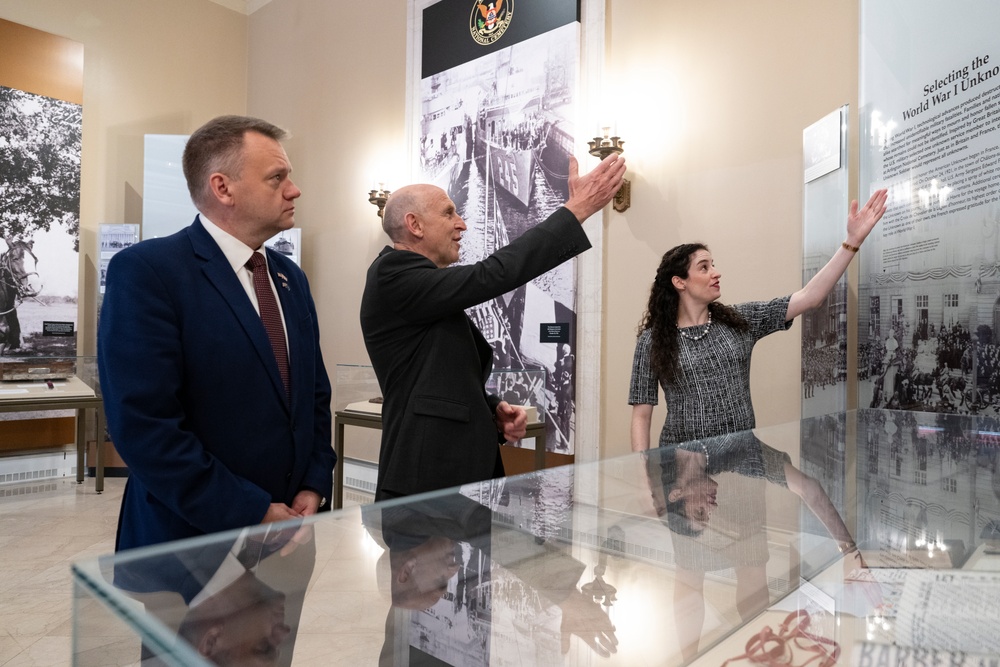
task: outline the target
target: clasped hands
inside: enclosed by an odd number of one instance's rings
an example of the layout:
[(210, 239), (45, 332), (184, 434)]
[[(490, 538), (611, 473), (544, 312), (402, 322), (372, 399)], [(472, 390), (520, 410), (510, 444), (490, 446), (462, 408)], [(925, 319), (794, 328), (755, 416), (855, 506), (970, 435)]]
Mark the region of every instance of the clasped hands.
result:
[[(296, 494), (291, 507), (282, 503), (271, 503), (261, 524), (300, 519), (317, 513), (321, 500), (320, 495), (315, 491), (304, 489)], [(280, 556), (287, 556), (300, 546), (311, 541), (313, 534), (313, 529), (311, 525), (294, 526), (268, 535), (267, 541), (284, 541), (280, 551)]]
[(495, 421), (498, 431), (503, 435), (506, 442), (514, 442), (524, 437), (526, 433), (527, 419), (527, 414), (525, 410), (522, 406), (512, 406), (505, 401), (501, 401), (496, 408), (495, 417)]

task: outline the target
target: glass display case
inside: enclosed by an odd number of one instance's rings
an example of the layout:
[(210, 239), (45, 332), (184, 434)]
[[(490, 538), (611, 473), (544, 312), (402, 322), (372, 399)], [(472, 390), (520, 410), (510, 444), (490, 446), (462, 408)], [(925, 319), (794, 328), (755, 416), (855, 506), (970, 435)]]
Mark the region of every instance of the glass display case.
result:
[(868, 410), (839, 413), (582, 465), (567, 466), (362, 507), (354, 506), (296, 523), (260, 527), (75, 562), (74, 662), (78, 665), (135, 664), (141, 657), (170, 665), (246, 664), (254, 656), (283, 664), (379, 665), (721, 665), (760, 664), (767, 653), (775, 665), (896, 664), (896, 656), (918, 650), (947, 665), (959, 655), (1000, 655), (1000, 498), (997, 493), (1000, 423), (983, 417)]
[(371, 365), (337, 364), (335, 368), (333, 381), (335, 411), (345, 411), (380, 414), (382, 395), (374, 370)]
[(87, 410), (95, 410), (95, 416), (92, 422), (96, 430), (95, 439), (95, 485), (98, 492), (103, 491), (104, 483), (103, 446), (105, 430), (103, 405), (95, 356), (0, 356), (0, 414), (22, 413), (35, 417), (59, 416), (60, 412), (75, 413), (76, 419), (77, 481), (82, 484), (88, 463), (85, 459), (87, 450)]

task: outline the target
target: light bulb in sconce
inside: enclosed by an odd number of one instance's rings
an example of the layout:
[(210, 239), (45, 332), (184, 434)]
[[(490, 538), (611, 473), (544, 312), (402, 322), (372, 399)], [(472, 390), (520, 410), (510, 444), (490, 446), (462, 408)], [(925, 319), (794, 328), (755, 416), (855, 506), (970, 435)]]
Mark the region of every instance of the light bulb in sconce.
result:
[(617, 134), (612, 134), (612, 126), (607, 125), (600, 128), (601, 135), (595, 136), (592, 140), (588, 142), (590, 154), (603, 160), (605, 158), (612, 153), (622, 154), (624, 141)]
[(385, 188), (385, 184), (380, 182), (377, 187), (370, 190), (368, 197), (368, 202), (378, 207), (377, 214), (379, 218), (383, 217), (386, 202), (391, 192)]
[[(612, 134), (612, 124), (601, 127), (601, 134), (588, 142), (590, 154), (602, 160), (612, 153), (622, 154), (624, 141), (618, 134)], [(613, 200), (613, 209), (622, 213), (630, 207), (631, 199), (631, 182), (627, 179), (623, 179), (621, 186)]]

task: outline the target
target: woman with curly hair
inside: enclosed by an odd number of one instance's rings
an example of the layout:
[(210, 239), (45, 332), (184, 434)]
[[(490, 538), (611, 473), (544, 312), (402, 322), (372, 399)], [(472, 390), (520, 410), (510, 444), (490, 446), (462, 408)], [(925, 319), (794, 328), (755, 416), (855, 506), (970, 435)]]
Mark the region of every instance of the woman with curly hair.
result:
[(658, 399), (657, 384), (663, 388), (668, 412), (659, 440), (660, 446), (755, 428), (755, 419), (750, 393), (750, 365), (752, 348), (758, 340), (776, 331), (789, 329), (794, 318), (822, 304), (886, 209), (886, 189), (876, 191), (859, 211), (857, 200), (851, 203), (847, 224), (847, 239), (828, 262), (803, 288), (790, 295), (764, 301), (727, 306), (717, 302), (720, 296), (720, 277), (708, 247), (699, 243), (678, 245), (664, 254), (654, 281), (635, 350), (629, 400), (632, 406), (631, 441), (633, 452), (649, 449), (651, 416)]

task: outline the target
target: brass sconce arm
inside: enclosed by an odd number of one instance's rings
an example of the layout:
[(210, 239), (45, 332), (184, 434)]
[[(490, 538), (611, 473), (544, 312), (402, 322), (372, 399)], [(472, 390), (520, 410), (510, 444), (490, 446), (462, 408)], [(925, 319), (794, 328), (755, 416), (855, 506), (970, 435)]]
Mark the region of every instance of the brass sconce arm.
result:
[(378, 207), (377, 214), (379, 218), (383, 217), (385, 205), (391, 192), (387, 190), (380, 184), (379, 189), (372, 189), (369, 193), (368, 202)]
[[(618, 136), (609, 136), (611, 128), (603, 127), (603, 136), (595, 136), (588, 144), (590, 154), (602, 160), (612, 153), (622, 154), (624, 141)], [(627, 179), (623, 179), (622, 185), (615, 195), (612, 204), (615, 211), (622, 212), (626, 211), (631, 206), (631, 182)]]

